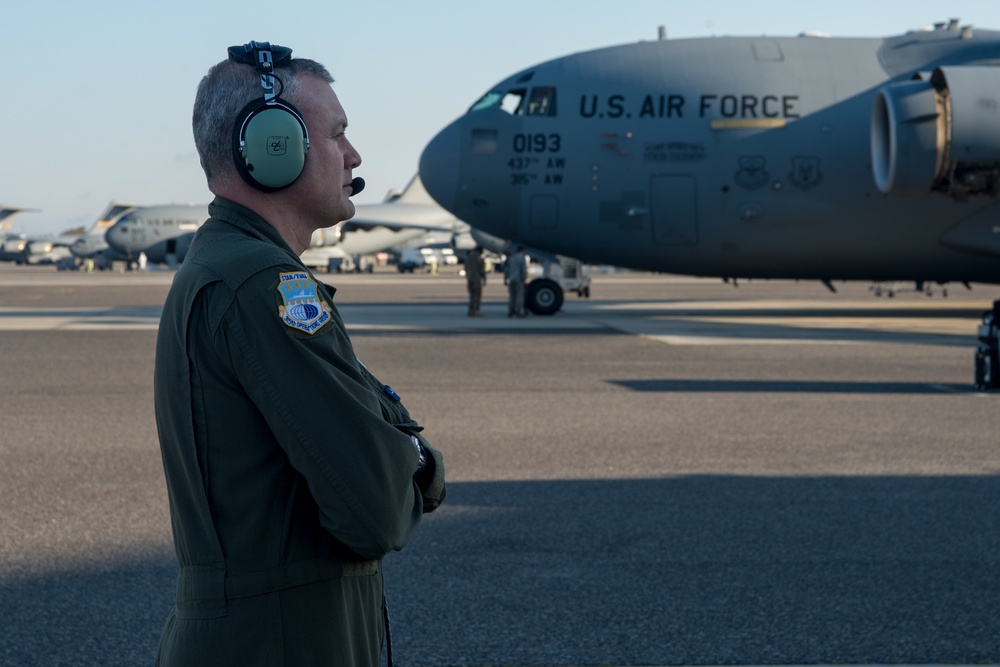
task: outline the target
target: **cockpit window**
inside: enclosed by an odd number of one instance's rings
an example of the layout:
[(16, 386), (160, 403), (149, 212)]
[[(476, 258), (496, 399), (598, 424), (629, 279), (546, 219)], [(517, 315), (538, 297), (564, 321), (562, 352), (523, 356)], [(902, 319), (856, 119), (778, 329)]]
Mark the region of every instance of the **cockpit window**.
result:
[(527, 109), (527, 115), (532, 116), (556, 116), (555, 91), (555, 87), (541, 86), (532, 89)]
[(527, 92), (525, 89), (516, 89), (504, 93), (500, 91), (492, 91), (483, 96), (478, 102), (471, 107), (470, 112), (473, 112), (498, 106), (502, 110), (512, 115), (521, 115), (523, 112), (522, 104)]
[(530, 90), (523, 88), (513, 89), (505, 92), (501, 91), (492, 91), (486, 94), (470, 108), (471, 112), (497, 107), (511, 115), (546, 116), (556, 116), (556, 97), (555, 88), (550, 86), (540, 86)]
[(526, 89), (518, 89), (507, 92), (500, 101), (500, 108), (508, 113), (512, 115), (521, 115), (523, 112), (523, 103), (526, 93)]
[(495, 106), (502, 97), (502, 93), (498, 91), (491, 91), (484, 96), (470, 108), (470, 112), (473, 112), (488, 108)]

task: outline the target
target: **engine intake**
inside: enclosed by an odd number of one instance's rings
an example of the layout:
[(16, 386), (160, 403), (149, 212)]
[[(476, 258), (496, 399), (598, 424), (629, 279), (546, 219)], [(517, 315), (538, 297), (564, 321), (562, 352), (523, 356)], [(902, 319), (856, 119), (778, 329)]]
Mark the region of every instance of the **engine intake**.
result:
[(940, 67), (927, 77), (886, 85), (877, 92), (871, 119), (871, 153), (874, 178), (879, 190), (886, 194), (919, 197), (935, 191), (960, 199), (973, 195), (997, 196), (1000, 192), (1000, 67), (974, 66), (970, 67)]

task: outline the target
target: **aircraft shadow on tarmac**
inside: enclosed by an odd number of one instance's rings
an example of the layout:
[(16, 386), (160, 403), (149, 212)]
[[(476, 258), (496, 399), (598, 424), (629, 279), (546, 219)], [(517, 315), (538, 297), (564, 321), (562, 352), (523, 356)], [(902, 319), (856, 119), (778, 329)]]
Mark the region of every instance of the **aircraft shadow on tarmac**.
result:
[[(737, 344), (743, 341), (865, 343), (887, 343), (912, 345), (975, 346), (976, 328), (983, 312), (978, 309), (860, 309), (851, 307), (804, 309), (799, 307), (779, 308), (732, 307), (728, 308), (688, 309), (681, 306), (675, 309), (619, 308), (595, 315), (595, 319), (608, 326), (630, 330), (630, 322), (639, 321), (635, 331), (652, 336), (682, 336), (686, 338), (721, 339)], [(961, 333), (927, 330), (927, 326), (942, 320), (968, 320), (967, 333)]]
[[(408, 666), (637, 664), (1000, 663), (1000, 532), (1000, 478), (995, 476), (767, 477), (703, 475), (666, 478), (473, 482), (451, 483), (447, 503), (431, 516), (405, 551), (385, 561), (395, 655)], [(135, 560), (0, 582), (0, 665), (149, 665), (173, 597), (176, 567), (170, 557), (145, 555)]]
[[(953, 318), (978, 319), (985, 313), (984, 309), (979, 307), (953, 307), (947, 304), (941, 305), (927, 304), (921, 307), (916, 306), (908, 307), (861, 307), (851, 304), (839, 305), (835, 302), (831, 304), (810, 306), (804, 306), (799, 303), (786, 306), (758, 306), (755, 301), (748, 301), (745, 306), (731, 305), (712, 307), (687, 307), (693, 304), (705, 304), (704, 300), (695, 302), (676, 300), (670, 302), (673, 307), (669, 310), (643, 308), (639, 307), (632, 309), (633, 314), (687, 316), (722, 318), (742, 317), (781, 318), (793, 319), (807, 317), (811, 318), (892, 319), (949, 319)], [(631, 302), (619, 302), (626, 304)]]

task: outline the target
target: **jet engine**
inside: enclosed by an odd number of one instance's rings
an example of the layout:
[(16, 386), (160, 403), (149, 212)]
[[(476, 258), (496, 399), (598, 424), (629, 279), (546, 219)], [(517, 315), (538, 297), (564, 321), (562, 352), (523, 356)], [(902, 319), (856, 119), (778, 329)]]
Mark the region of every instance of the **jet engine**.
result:
[(34, 255), (39, 254), (44, 254), (52, 252), (54, 245), (51, 241), (46, 241), (30, 241), (27, 247), (28, 253)]
[(339, 245), (343, 238), (342, 225), (339, 224), (331, 227), (316, 229), (311, 236), (310, 248), (332, 247)]
[(28, 240), (21, 238), (5, 239), (0, 247), (4, 251), (2, 252), (14, 254), (24, 252), (27, 246)]
[(877, 187), (885, 194), (918, 197), (934, 191), (959, 199), (974, 195), (997, 196), (1000, 192), (1000, 66), (966, 66), (962, 67), (939, 67), (930, 75), (884, 86), (876, 94), (871, 121), (871, 152), (873, 172)]

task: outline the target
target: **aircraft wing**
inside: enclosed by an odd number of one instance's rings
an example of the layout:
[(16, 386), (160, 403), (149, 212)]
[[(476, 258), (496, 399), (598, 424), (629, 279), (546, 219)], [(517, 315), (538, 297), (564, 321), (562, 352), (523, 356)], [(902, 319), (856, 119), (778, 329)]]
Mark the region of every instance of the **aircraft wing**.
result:
[(393, 230), (421, 230), (431, 232), (441, 231), (445, 232), (466, 231), (469, 227), (435, 202), (426, 191), (419, 174), (416, 174), (401, 192), (390, 193), (386, 200), (379, 204), (365, 204), (356, 206), (356, 215), (351, 219), (340, 224), (341, 232), (361, 230), (368, 231), (378, 228)]
[(416, 229), (428, 231), (456, 231), (464, 226), (457, 218), (440, 207), (415, 204), (404, 204), (396, 202), (387, 204), (359, 205), (355, 217), (341, 224), (341, 230), (346, 233), (357, 230), (367, 230), (382, 228), (393, 230)]

